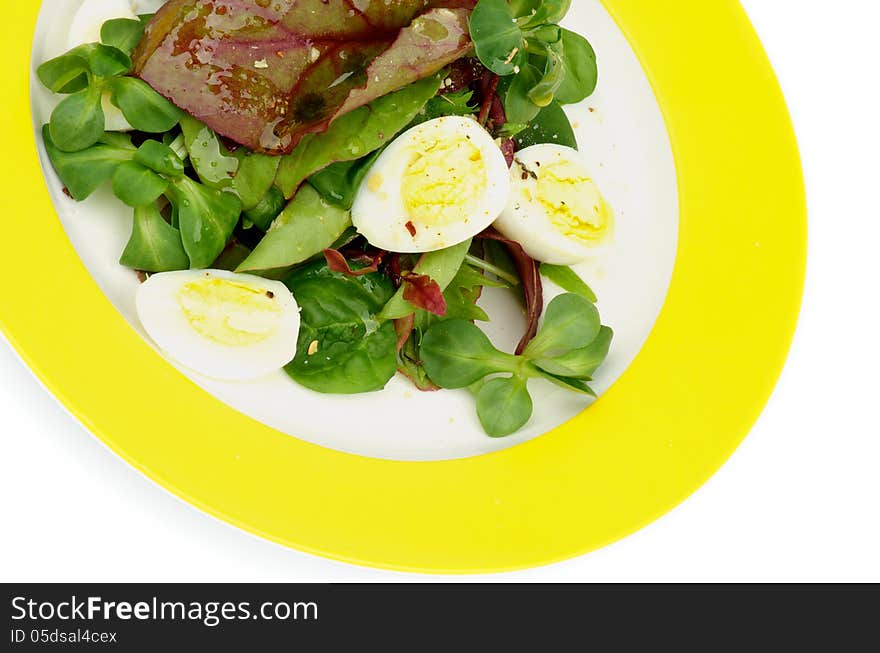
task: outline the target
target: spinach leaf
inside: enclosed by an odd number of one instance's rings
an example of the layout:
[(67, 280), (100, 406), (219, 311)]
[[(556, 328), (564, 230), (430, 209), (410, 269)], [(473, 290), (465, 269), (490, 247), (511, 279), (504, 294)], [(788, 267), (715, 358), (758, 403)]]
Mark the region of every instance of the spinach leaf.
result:
[(176, 214), (185, 250), (190, 260), (192, 269), (204, 269), (209, 267), (224, 250), (240, 217), (241, 203), (234, 194), (211, 188), (183, 176), (173, 180), (169, 189), (171, 198)]
[(183, 246), (180, 232), (165, 221), (154, 204), (139, 207), (135, 209), (132, 235), (120, 259), (121, 265), (134, 269), (152, 273), (182, 270), (189, 269), (189, 260)]
[(548, 264), (543, 262), (540, 267), (541, 274), (567, 292), (579, 295), (592, 303), (597, 303), (597, 298), (593, 290), (569, 267)]
[(518, 150), (534, 145), (548, 143), (561, 145), (577, 149), (577, 141), (571, 124), (565, 112), (558, 103), (553, 103), (540, 111), (529, 127), (514, 137)]
[(528, 390), (526, 379), (515, 377), (511, 378), (498, 378), (491, 380), (480, 388), (477, 395), (477, 411), (481, 424), (488, 435), (495, 438), (506, 437), (518, 431), (528, 423), (533, 413), (533, 402)]
[(289, 155), (282, 157), (276, 183), (287, 197), (291, 197), (304, 180), (333, 163), (360, 159), (388, 143), (415, 118), (431, 97), (435, 96), (440, 87), (441, 77), (435, 75), (412, 84), (372, 102), (335, 120), (325, 132), (305, 136), (297, 147)]
[(287, 268), (305, 262), (333, 245), (340, 236), (351, 226), (350, 213), (327, 202), (314, 188), (306, 183), (273, 224), (263, 239), (239, 268), (238, 272), (253, 272)]
[(298, 383), (315, 391), (328, 394), (355, 394), (381, 390), (397, 372), (397, 338), (392, 322), (380, 323), (376, 315), (394, 291), (389, 278), (377, 273), (354, 277), (330, 271), (326, 262), (318, 262), (294, 272), (286, 282), (302, 309), (302, 322), (296, 358), (286, 368), (286, 372)]

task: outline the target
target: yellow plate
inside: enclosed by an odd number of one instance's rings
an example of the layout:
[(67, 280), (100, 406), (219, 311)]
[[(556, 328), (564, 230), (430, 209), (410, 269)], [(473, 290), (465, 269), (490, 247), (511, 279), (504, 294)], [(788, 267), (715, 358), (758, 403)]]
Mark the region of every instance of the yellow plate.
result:
[(669, 129), (680, 183), (681, 221), (679, 252), (668, 301), (644, 350), (621, 380), (594, 406), (573, 421), (532, 442), (491, 455), (447, 462), (409, 463), (383, 461), (334, 452), (284, 435), (236, 412), (192, 384), (157, 355), (124, 321), (86, 272), (53, 211), (37, 159), (28, 91), (29, 53), (39, 2), (27, 0), (6, 6), (2, 86), (12, 92), (1, 108), (6, 145), (0, 169), (5, 247), (0, 262), (0, 324), (10, 341), (53, 393), (97, 436), (137, 469), (192, 504), (245, 530), (297, 549), (350, 562), (402, 570), (440, 572), (493, 572), (546, 564), (593, 550), (639, 529), (684, 500), (721, 466), (752, 426), (770, 394), (784, 362), (796, 324), (805, 273), (806, 209), (796, 142), (781, 92), (763, 51), (740, 5), (735, 0), (604, 0), (604, 4), (633, 45), (656, 92)]

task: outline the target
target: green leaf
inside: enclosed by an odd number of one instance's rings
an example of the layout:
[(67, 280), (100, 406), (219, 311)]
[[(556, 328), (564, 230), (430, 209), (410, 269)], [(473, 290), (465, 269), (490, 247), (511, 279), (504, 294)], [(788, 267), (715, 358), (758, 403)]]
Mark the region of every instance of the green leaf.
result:
[(120, 260), (121, 265), (134, 269), (152, 273), (182, 270), (189, 269), (189, 260), (184, 249), (180, 233), (165, 221), (154, 204), (135, 208), (132, 234)]
[(128, 161), (120, 164), (114, 173), (112, 182), (114, 194), (119, 199), (129, 206), (135, 208), (153, 204), (168, 189), (168, 182), (163, 178), (148, 168), (133, 161)]
[(474, 92), (468, 89), (435, 96), (428, 101), (423, 110), (419, 112), (412, 122), (410, 127), (441, 117), (450, 116), (467, 116), (475, 114), (481, 109), (477, 103), (472, 103)]
[(441, 76), (433, 76), (409, 85), (400, 90), (375, 100), (368, 105), (337, 118), (325, 132), (306, 136), (290, 154), (282, 158), (276, 182), (287, 198), (291, 197), (304, 180), (335, 162), (357, 160), (386, 145), (402, 130), (408, 126), (430, 99), (436, 95), (441, 83)]
[(240, 217), (241, 203), (235, 195), (205, 186), (184, 176), (172, 181), (170, 190), (184, 246), (193, 269), (204, 269), (209, 267), (224, 250)]
[(281, 161), (280, 157), (248, 152), (241, 160), (233, 180), (233, 189), (242, 201), (243, 208), (247, 211), (256, 207), (267, 194), (272, 187)]
[(590, 380), (608, 356), (614, 335), (613, 330), (604, 325), (595, 339), (586, 347), (568, 352), (560, 356), (550, 359), (538, 359), (532, 362), (537, 366), (548, 373), (563, 377)]
[(146, 140), (138, 149), (134, 155), (134, 160), (142, 165), (147, 167), (156, 172), (167, 175), (171, 177), (178, 177), (184, 174), (184, 163), (176, 153), (168, 146), (158, 141), (152, 140)]
[(145, 25), (139, 20), (134, 20), (121, 18), (108, 20), (102, 25), (101, 32), (101, 41), (105, 44), (116, 48), (128, 55), (132, 53), (142, 38), (144, 33)]
[(523, 27), (527, 29), (540, 25), (548, 24), (558, 24), (567, 14), (571, 5), (571, 0), (542, 0), (529, 21)]
[(234, 242), (226, 248), (212, 265), (211, 268), (216, 270), (233, 271), (249, 256), (251, 250), (240, 243)]
[(53, 92), (67, 94), (75, 93), (84, 89), (88, 86), (88, 75), (89, 71), (88, 54), (91, 46), (80, 46), (63, 55), (50, 60), (40, 65), (37, 69), (37, 75), (43, 85)]
[(544, 71), (540, 80), (528, 93), (529, 99), (541, 108), (549, 106), (553, 101), (556, 93), (561, 86), (566, 75), (563, 46), (561, 42), (543, 45), (546, 54)]
[(95, 44), (89, 54), (89, 67), (93, 74), (102, 78), (110, 78), (125, 74), (131, 69), (132, 65), (130, 57), (124, 52), (112, 46), (100, 44)]
[(226, 188), (231, 187), (240, 165), (239, 159), (228, 152), (214, 131), (196, 119), (188, 115), (183, 115), (180, 121), (186, 147), (191, 162), (202, 183), (215, 188)]
[(519, 18), (529, 16), (538, 10), (542, 3), (542, 0), (509, 0), (511, 11), (514, 17)]
[(596, 303), (598, 300), (593, 290), (569, 267), (548, 264), (543, 262), (540, 268), (541, 274), (567, 292), (579, 295), (592, 303)]
[(102, 94), (100, 88), (90, 87), (70, 95), (59, 104), (52, 113), (49, 125), (50, 134), (53, 142), (58, 149), (65, 152), (77, 152), (90, 147), (95, 144), (104, 132), (104, 115), (101, 103)]
[(543, 323), (537, 335), (525, 350), (524, 355), (530, 359), (553, 357), (557, 354), (586, 347), (598, 336), (601, 324), (599, 313), (593, 304), (579, 295), (565, 294), (554, 299), (548, 306)]
[(562, 104), (574, 104), (582, 101), (594, 93), (598, 80), (598, 70), (595, 52), (590, 43), (582, 36), (569, 30), (563, 29), (563, 44), (565, 55), (566, 73), (562, 84), (556, 93), (556, 100)]
[(491, 437), (499, 438), (506, 437), (515, 433), (525, 426), (531, 418), (533, 411), (533, 402), (527, 388), (527, 384), (525, 379), (515, 377), (493, 379), (481, 387), (477, 396), (477, 413), (484, 430)]
[(56, 147), (51, 136), (49, 126), (45, 125), (42, 131), (45, 146), (51, 162), (63, 185), (77, 201), (82, 201), (89, 197), (100, 185), (112, 178), (117, 167), (123, 162), (131, 160), (135, 149), (102, 144), (98, 144), (87, 149), (71, 153), (65, 152)]
[(350, 213), (330, 204), (310, 185), (304, 185), (290, 203), (272, 225), (268, 232), (249, 257), (239, 268), (238, 272), (252, 272), (288, 268), (306, 261), (332, 246), (339, 237), (351, 226)]
[[(463, 264), (473, 241), (469, 240), (456, 246), (435, 252), (424, 254), (413, 270), (416, 274), (429, 276), (440, 286), (441, 290), (445, 290), (456, 276)], [(417, 309), (403, 297), (405, 289), (401, 288), (395, 295), (381, 313), (382, 318), (388, 320), (401, 319), (413, 314)]]
[(286, 281), (301, 308), (302, 324), (298, 342), (297, 356), (286, 368), (287, 373), (298, 383), (315, 391), (328, 394), (354, 394), (382, 390), (397, 371), (397, 337), (392, 323), (380, 324), (375, 315), (394, 291), (390, 280), (382, 273), (351, 277), (329, 271), (326, 262), (322, 261), (298, 270)]
[(514, 139), (519, 150), (537, 144), (552, 143), (577, 149), (577, 141), (571, 124), (565, 112), (558, 103), (554, 103), (543, 109), (531, 123), (530, 127), (518, 134)]
[(556, 375), (545, 371), (539, 368), (535, 368), (540, 377), (564, 389), (576, 392), (580, 394), (592, 397), (598, 396), (584, 380)]
[(471, 322), (463, 320), (449, 320), (438, 323), (429, 329), (421, 343), (421, 356), (426, 370), (431, 380), (441, 387), (449, 389), (457, 389), (469, 387), (487, 376), (498, 373), (518, 373), (522, 370), (520, 358), (502, 352), (495, 348), (484, 333)]
[(500, 89), (504, 104), (506, 116), (509, 122), (523, 124), (529, 123), (536, 118), (541, 110), (529, 97), (530, 92), (540, 80), (540, 71), (530, 64), (525, 64), (519, 74), (504, 80), (504, 84)]
[(474, 9), (469, 20), (470, 32), (478, 58), (486, 68), (501, 76), (513, 75), (524, 63), (524, 50), (523, 35), (506, 0), (480, 0)]
[(355, 161), (334, 163), (309, 178), (309, 183), (323, 195), (330, 202), (342, 208), (350, 210), (362, 182), (383, 150), (380, 149), (361, 159)]
[(245, 217), (250, 220), (262, 231), (267, 232), (273, 223), (282, 212), (288, 203), (282, 192), (273, 185), (261, 201), (252, 209), (245, 211)]
[(145, 82), (139, 79), (131, 77), (122, 77), (111, 80), (112, 103), (120, 109), (128, 122), (137, 130), (152, 133), (162, 133), (171, 130), (181, 119), (184, 113), (155, 91)]

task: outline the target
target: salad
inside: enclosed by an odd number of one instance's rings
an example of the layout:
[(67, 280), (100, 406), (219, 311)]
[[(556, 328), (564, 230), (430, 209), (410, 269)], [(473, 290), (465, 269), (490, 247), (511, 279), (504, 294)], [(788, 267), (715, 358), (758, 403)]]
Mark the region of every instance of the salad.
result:
[[(597, 60), (587, 39), (560, 26), (571, 0), (170, 0), (147, 16), (127, 0), (86, 0), (71, 24), (70, 51), (38, 66), (39, 81), (61, 97), (42, 133), (48, 156), (69, 197), (82, 202), (105, 183), (133, 213), (132, 234), (119, 262), (141, 278), (135, 304), (144, 329), (169, 358), (202, 375), (229, 381), (254, 379), (283, 368), (292, 381), (322, 394), (352, 394), (379, 391), (399, 372), (423, 391), (468, 389), (474, 393), (478, 418), (489, 437), (507, 437), (527, 425), (534, 411), (527, 383), (538, 379), (592, 397), (590, 381), (609, 353), (614, 332), (601, 322), (593, 290), (569, 267), (588, 258), (613, 234), (614, 216), (583, 161), (563, 105), (581, 102), (596, 90)], [(526, 314), (526, 329), (514, 353), (498, 350), (479, 326), (492, 320), (479, 303), (485, 288), (507, 288)], [(544, 279), (566, 291), (545, 306)]]

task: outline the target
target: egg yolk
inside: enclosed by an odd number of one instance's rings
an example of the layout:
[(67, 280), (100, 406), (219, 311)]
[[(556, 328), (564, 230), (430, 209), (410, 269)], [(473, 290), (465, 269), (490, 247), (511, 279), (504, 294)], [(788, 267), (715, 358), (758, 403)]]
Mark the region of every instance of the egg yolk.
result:
[(483, 156), (479, 148), (463, 136), (444, 136), (444, 138), (425, 138), (412, 146), (419, 151), (412, 158), (403, 175), (401, 193), (410, 220), (417, 225), (428, 227), (439, 227), (460, 223), (467, 223), (479, 210), (488, 186), (488, 176)]
[(282, 316), (282, 310), (270, 292), (226, 279), (206, 278), (183, 285), (178, 294), (178, 299), (186, 318), (193, 329), (203, 337), (227, 346), (246, 346), (255, 344), (267, 339), (276, 331)]
[(536, 198), (543, 208), (554, 227), (565, 236), (587, 244), (598, 244), (608, 236), (613, 229), (613, 212), (602, 196), (596, 185), (581, 166), (573, 162), (560, 160), (542, 166), (537, 173), (538, 178), (537, 183)]

